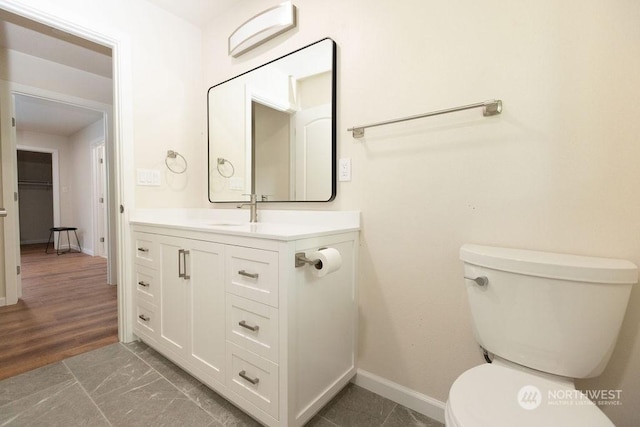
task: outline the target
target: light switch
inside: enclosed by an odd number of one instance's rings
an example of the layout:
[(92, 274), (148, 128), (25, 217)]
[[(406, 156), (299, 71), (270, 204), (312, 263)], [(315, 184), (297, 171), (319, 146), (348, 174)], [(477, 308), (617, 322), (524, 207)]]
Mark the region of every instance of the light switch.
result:
[(148, 186), (161, 186), (160, 177), (160, 171), (158, 170), (141, 169), (137, 169), (137, 180), (136, 178), (137, 185)]
[(341, 158), (339, 160), (338, 177), (339, 181), (351, 181), (351, 159), (349, 158)]
[(232, 190), (243, 190), (244, 188), (244, 179), (240, 177), (231, 177), (229, 180), (229, 189)]

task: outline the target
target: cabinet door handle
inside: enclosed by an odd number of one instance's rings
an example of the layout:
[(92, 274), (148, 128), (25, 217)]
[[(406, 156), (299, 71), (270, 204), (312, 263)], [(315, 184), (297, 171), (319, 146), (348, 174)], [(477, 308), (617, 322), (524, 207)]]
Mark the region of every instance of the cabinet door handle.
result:
[(140, 314), (138, 317), (145, 322), (147, 322), (151, 319), (149, 317), (144, 315), (145, 314)]
[(179, 278), (183, 278), (185, 277), (185, 273), (183, 271), (183, 259), (184, 249), (179, 249), (178, 252), (178, 276)]
[(183, 257), (184, 273), (183, 278), (187, 280), (190, 279), (190, 275), (188, 271), (187, 270), (188, 265), (187, 261), (187, 257), (190, 253), (190, 251), (188, 250), (183, 250)]
[(251, 326), (247, 324), (244, 320), (243, 320), (238, 323), (240, 327), (242, 327), (252, 331), (255, 332), (259, 331), (259, 325)]
[(139, 280), (138, 285), (145, 287), (149, 287), (149, 283), (143, 282), (145, 281), (140, 281)]
[(149, 252), (149, 249), (147, 248), (142, 247), (138, 247), (137, 250), (140, 252), (145, 252), (143, 253)]
[(259, 379), (258, 377), (254, 378), (251, 378), (246, 375), (246, 371), (245, 370), (241, 370), (238, 375), (245, 380), (249, 382), (254, 385), (256, 385), (259, 383)]
[(239, 272), (238, 270), (238, 274), (243, 276), (255, 279), (258, 279), (259, 275), (259, 273), (250, 273), (244, 270), (240, 270)]
[(187, 280), (191, 278), (187, 271), (187, 256), (190, 252), (188, 250), (180, 249), (178, 251), (178, 275), (179, 277)]

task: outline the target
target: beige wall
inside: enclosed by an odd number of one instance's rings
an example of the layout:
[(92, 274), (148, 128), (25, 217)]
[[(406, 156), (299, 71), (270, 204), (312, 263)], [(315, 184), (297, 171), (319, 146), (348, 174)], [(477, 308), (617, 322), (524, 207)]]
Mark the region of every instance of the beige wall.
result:
[[(205, 85), (210, 86), (323, 37), (332, 37), (338, 45), (338, 157), (352, 157), (353, 181), (339, 184), (335, 202), (304, 207), (327, 209), (361, 209), (363, 221), (360, 273), (360, 346), (359, 367), (444, 402), (451, 384), (465, 369), (484, 362), (473, 339), (458, 252), (460, 245), (469, 242), (630, 259), (640, 265), (640, 175), (637, 165), (640, 154), (640, 106), (637, 95), (640, 79), (640, 3), (631, 1), (533, 2), (471, 1), (440, 2), (417, 0), (394, 2), (350, 0), (295, 1), (299, 13), (298, 28), (234, 60), (226, 54), (227, 37), (237, 25), (265, 8), (263, 1), (253, 0), (242, 2), (205, 30)], [(602, 408), (619, 425), (640, 425), (640, 386), (636, 380), (640, 367), (640, 290), (635, 288), (616, 351), (605, 373), (599, 379), (579, 382), (580, 387), (622, 389), (622, 406)], [(484, 120), (478, 110), (368, 130), (363, 140), (353, 140), (346, 127), (480, 101), (493, 98), (504, 100), (504, 114)]]

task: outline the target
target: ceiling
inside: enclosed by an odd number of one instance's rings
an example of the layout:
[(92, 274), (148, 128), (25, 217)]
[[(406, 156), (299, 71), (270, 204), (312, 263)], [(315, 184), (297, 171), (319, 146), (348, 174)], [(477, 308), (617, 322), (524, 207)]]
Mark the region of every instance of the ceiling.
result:
[(243, 0), (147, 0), (161, 8), (190, 22), (202, 28), (209, 22)]
[(101, 112), (71, 105), (30, 96), (16, 94), (16, 127), (17, 129), (63, 136), (68, 137), (100, 119), (104, 116)]

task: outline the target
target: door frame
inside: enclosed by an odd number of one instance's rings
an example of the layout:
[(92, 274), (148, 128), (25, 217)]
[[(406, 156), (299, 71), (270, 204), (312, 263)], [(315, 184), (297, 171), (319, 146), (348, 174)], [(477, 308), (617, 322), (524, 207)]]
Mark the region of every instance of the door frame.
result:
[(114, 212), (108, 213), (109, 221), (115, 223), (110, 229), (112, 233), (109, 258), (116, 261), (117, 267), (116, 279), (118, 288), (118, 333), (120, 341), (128, 342), (134, 339), (132, 328), (133, 322), (131, 304), (133, 300), (132, 289), (126, 285), (131, 274), (131, 238), (128, 223), (129, 213), (125, 206), (134, 206), (134, 192), (135, 184), (132, 174), (125, 174), (124, 171), (133, 170), (133, 106), (132, 47), (128, 36), (119, 29), (106, 26), (97, 31), (71, 21), (73, 14), (62, 8), (55, 9), (55, 15), (11, 0), (0, 0), (0, 8), (29, 19), (108, 47), (112, 50), (113, 82), (113, 107), (111, 117), (106, 124), (107, 132), (107, 140), (112, 143), (107, 145), (107, 167), (113, 185), (109, 185), (108, 192), (111, 199)]
[(5, 297), (0, 299), (3, 306), (16, 304), (21, 296), (21, 280), (19, 259), (20, 255), (19, 228), (19, 207), (18, 203), (16, 138), (14, 98), (10, 89), (10, 83), (0, 79), (0, 135), (2, 159), (2, 203), (7, 212), (6, 216), (2, 221), (2, 233), (3, 239), (2, 251), (4, 258), (3, 270), (5, 286)]

